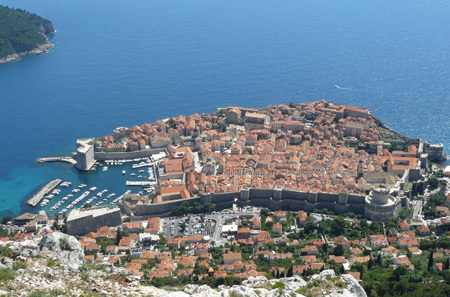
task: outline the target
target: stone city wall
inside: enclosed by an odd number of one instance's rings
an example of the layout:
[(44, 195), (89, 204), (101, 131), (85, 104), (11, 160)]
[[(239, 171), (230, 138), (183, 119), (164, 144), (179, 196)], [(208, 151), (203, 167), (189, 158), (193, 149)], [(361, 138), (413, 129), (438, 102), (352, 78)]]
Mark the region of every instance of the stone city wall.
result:
[[(364, 214), (364, 196), (334, 193), (314, 192), (302, 192), (290, 190), (250, 188), (234, 192), (201, 194), (199, 197), (172, 201), (157, 204), (141, 205), (131, 208), (126, 205), (121, 207), (125, 213), (130, 214), (132, 211), (135, 216), (158, 216), (169, 215), (172, 208), (184, 202), (189, 202), (212, 203), (216, 205), (216, 210), (220, 210), (230, 208), (235, 204), (241, 207), (251, 205), (259, 207), (266, 207), (272, 210), (281, 210), (286, 209), (311, 211), (315, 209), (324, 209), (331, 210), (338, 214), (352, 212), (360, 214)], [(341, 201), (339, 199), (341, 194)]]
[(67, 221), (67, 234), (72, 235), (84, 235), (90, 232), (95, 232), (99, 227), (106, 226), (110, 227), (121, 226), (122, 222), (120, 211), (118, 208), (116, 211), (106, 214), (94, 217), (91, 215), (72, 220)]
[(95, 152), (94, 155), (95, 160), (101, 161), (108, 160), (122, 160), (127, 159), (144, 158), (149, 157), (154, 154), (160, 153), (161, 152), (165, 152), (167, 153), (165, 148), (159, 148), (155, 149), (151, 149), (129, 152)]
[[(194, 198), (176, 200), (154, 204), (149, 204), (137, 205), (134, 207), (128, 207), (135, 216), (159, 216), (170, 215), (172, 207), (178, 206), (185, 202), (192, 203), (196, 202), (200, 202), (199, 196)], [(126, 209), (126, 206), (122, 206), (123, 202), (119, 207)]]

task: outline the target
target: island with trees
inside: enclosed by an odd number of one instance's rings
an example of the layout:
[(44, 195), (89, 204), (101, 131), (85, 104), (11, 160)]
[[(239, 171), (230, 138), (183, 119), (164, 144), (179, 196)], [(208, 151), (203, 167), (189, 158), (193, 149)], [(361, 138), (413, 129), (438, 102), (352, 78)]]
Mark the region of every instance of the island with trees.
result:
[(21, 56), (28, 55), (33, 55), (47, 53), (54, 45), (49, 41), (47, 36), (55, 32), (52, 22), (37, 15), (21, 9), (15, 9), (0, 5), (0, 63), (5, 63), (19, 60)]

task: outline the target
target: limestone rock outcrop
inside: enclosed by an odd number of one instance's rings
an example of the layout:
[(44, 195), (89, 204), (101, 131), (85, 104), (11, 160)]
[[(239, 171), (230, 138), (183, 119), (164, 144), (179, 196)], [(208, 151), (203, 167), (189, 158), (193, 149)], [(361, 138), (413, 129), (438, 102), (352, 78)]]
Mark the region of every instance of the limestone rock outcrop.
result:
[(10, 242), (2, 243), (2, 245), (12, 250), (14, 256), (19, 257), (25, 260), (28, 258), (40, 255), (50, 259), (58, 261), (65, 265), (70, 272), (77, 273), (78, 271), (78, 267), (85, 263), (85, 256), (84, 251), (76, 238), (60, 232), (55, 232), (40, 238), (18, 242)]

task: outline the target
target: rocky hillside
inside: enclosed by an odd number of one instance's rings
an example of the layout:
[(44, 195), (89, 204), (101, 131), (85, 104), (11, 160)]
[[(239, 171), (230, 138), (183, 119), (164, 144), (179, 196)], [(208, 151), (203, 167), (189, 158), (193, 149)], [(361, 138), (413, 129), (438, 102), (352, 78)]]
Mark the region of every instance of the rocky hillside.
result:
[(52, 233), (41, 238), (22, 242), (0, 242), (0, 296), (164, 296), (231, 297), (243, 296), (247, 297), (306, 296), (337, 296), (360, 297), (367, 296), (363, 289), (355, 279), (349, 275), (336, 276), (333, 270), (324, 270), (320, 274), (312, 276), (308, 282), (297, 276), (286, 278), (269, 280), (264, 277), (249, 278), (240, 285), (229, 287), (210, 288), (209, 286), (188, 285), (183, 288), (166, 288), (162, 289), (143, 285), (136, 279), (131, 276), (127, 270), (110, 265), (99, 265), (89, 264), (85, 262), (84, 252), (76, 238), (60, 233)]

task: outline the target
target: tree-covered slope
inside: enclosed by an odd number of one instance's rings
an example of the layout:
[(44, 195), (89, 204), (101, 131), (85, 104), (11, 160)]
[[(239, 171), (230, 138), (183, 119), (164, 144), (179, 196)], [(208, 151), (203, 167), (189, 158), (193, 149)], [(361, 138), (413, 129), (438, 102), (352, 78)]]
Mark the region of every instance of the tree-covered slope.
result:
[(46, 35), (50, 34), (54, 32), (53, 24), (48, 20), (36, 15), (20, 9), (13, 9), (0, 5), (0, 59), (10, 55), (22, 53), (30, 51), (47, 42)]

